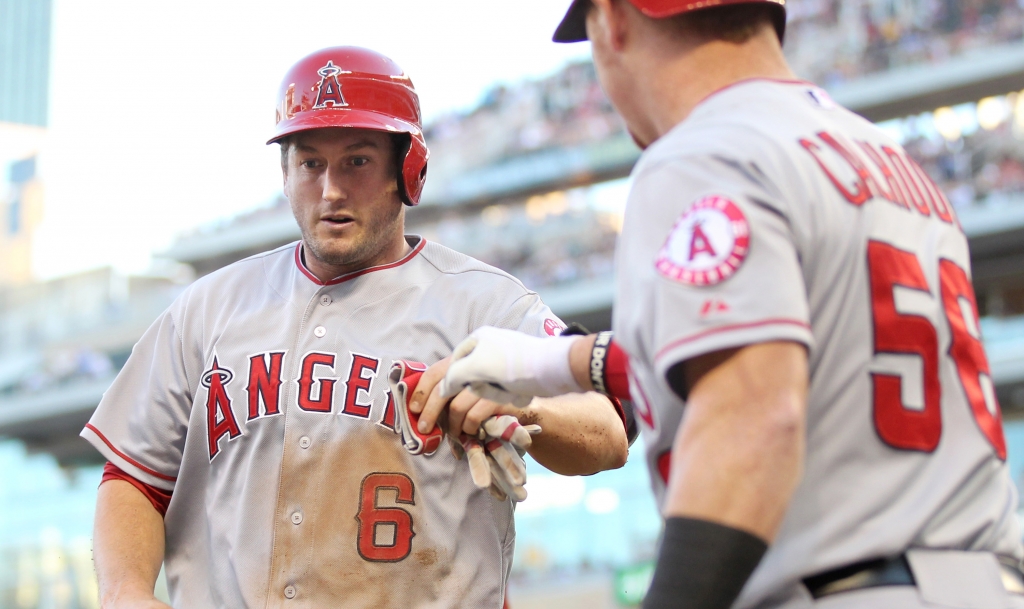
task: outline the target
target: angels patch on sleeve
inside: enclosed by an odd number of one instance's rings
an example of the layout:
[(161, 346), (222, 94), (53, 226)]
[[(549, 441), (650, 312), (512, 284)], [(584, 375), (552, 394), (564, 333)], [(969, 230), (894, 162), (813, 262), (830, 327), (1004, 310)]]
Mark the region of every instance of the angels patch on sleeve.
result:
[(749, 250), (750, 236), (749, 224), (741, 209), (730, 199), (717, 195), (709, 195), (698, 200), (678, 219), (656, 259), (656, 268), (665, 277), (687, 284), (697, 286), (715, 285), (733, 275), (742, 264)]

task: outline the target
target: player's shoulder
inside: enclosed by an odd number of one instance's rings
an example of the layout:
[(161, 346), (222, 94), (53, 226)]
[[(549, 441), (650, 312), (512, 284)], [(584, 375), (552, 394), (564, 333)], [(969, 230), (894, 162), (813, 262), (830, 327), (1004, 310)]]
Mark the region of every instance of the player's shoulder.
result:
[(524, 295), (532, 293), (522, 282), (512, 275), (500, 269), (467, 255), (432, 241), (426, 241), (420, 256), (424, 262), (434, 269), (438, 275), (437, 280), (444, 284), (462, 283), (500, 289), (519, 295)]
[(424, 245), (422, 255), (424, 261), (437, 270), (439, 274), (455, 279), (459, 278), (494, 281), (500, 284), (506, 284), (524, 292), (529, 292), (521, 281), (507, 272), (495, 266), (490, 265), (475, 258), (433, 242), (428, 242)]
[(273, 249), (253, 255), (231, 263), (197, 279), (182, 295), (183, 298), (194, 298), (213, 293), (220, 297), (227, 291), (241, 290), (253, 286), (266, 283), (266, 275), (276, 267), (288, 269), (294, 265), (297, 242), (292, 242)]
[(752, 79), (733, 84), (712, 94), (693, 109), (689, 116), (652, 145), (644, 154), (648, 164), (689, 155), (703, 156), (719, 153), (777, 158), (777, 153), (798, 144), (799, 140), (822, 130), (857, 131), (868, 130), (881, 133), (870, 122), (836, 103), (824, 89), (808, 82), (765, 79)]
[(878, 127), (833, 101), (826, 91), (809, 82), (755, 79), (740, 82), (714, 93), (694, 108), (690, 115), (645, 150), (633, 173), (637, 179), (682, 169), (707, 177), (713, 176), (763, 188), (764, 192), (789, 198), (802, 199), (791, 189), (798, 188), (807, 165), (814, 162), (814, 157), (805, 153), (804, 143), (822, 133), (835, 133), (844, 138), (878, 141), (895, 145)]

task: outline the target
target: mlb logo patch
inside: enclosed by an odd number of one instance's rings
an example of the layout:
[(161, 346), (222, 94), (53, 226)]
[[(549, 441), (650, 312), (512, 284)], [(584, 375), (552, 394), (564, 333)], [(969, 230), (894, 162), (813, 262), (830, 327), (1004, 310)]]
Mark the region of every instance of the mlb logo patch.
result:
[(723, 196), (711, 195), (698, 200), (677, 221), (657, 257), (656, 266), (659, 273), (670, 279), (694, 286), (714, 285), (732, 276), (741, 266), (749, 251), (750, 237), (749, 225), (741, 209), (731, 200)]

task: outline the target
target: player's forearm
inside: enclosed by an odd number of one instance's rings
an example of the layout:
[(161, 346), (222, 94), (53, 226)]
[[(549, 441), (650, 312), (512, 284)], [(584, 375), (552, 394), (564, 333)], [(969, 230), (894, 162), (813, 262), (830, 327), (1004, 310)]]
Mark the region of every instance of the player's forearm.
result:
[(691, 390), (684, 421), (674, 442), (670, 484), (664, 508), (665, 517), (680, 516), (710, 521), (749, 532), (768, 542), (774, 539), (802, 473), (805, 440), (806, 374), (806, 356), (802, 347), (788, 342), (746, 347), (705, 375)]
[(99, 488), (94, 533), (94, 561), (98, 579), (101, 604), (104, 608), (158, 608), (167, 606), (154, 598), (155, 583), (163, 560), (165, 535), (163, 518), (144, 495), (128, 482), (112, 480), (103, 483)]
[(594, 389), (590, 374), (590, 370), (591, 356), (597, 335), (591, 334), (580, 338), (574, 342), (570, 349), (569, 358), (569, 363), (573, 376), (578, 384), (585, 390), (590, 391)]
[(534, 437), (529, 453), (539, 463), (555, 473), (566, 475), (585, 475), (620, 467), (625, 463), (628, 453), (628, 443), (623, 425), (611, 403), (601, 395), (592, 392), (584, 394), (569, 394), (554, 398), (536, 398), (527, 409), (516, 410), (516, 414), (524, 424), (536, 423), (542, 427), (543, 432)]

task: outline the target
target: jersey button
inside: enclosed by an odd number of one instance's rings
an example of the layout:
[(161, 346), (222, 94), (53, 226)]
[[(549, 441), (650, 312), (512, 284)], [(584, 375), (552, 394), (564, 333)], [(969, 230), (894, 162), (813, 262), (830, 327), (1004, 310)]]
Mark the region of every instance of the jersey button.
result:
[(323, 294), (320, 298), (320, 304), (323, 306), (329, 306), (332, 302), (332, 297), (328, 294)]
[(296, 590), (293, 586), (289, 585), (284, 588), (284, 596), (289, 599), (293, 599), (296, 595)]
[(301, 523), (303, 519), (302, 513), (297, 511), (293, 513), (291, 517), (291, 522), (292, 520), (293, 524), (297, 525)]
[(304, 436), (299, 439), (299, 446), (304, 449), (308, 448), (311, 444), (311, 441), (309, 437)]
[(325, 327), (321, 326), (317, 326), (314, 330), (313, 332), (316, 337), (321, 338), (325, 336), (327, 331)]

